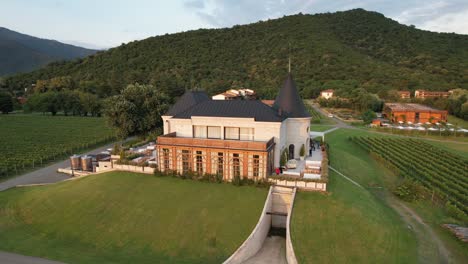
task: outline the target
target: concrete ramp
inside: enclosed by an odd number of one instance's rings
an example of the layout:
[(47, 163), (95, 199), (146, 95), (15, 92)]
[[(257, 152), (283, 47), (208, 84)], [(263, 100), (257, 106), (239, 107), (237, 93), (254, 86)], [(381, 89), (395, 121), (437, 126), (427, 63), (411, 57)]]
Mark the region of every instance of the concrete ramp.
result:
[(245, 263), (250, 264), (257, 263), (273, 264), (298, 263), (293, 261), (288, 261), (288, 259), (296, 260), (292, 249), (292, 245), (289, 236), (289, 215), (292, 210), (292, 206), (295, 195), (296, 189), (287, 187), (273, 186), (270, 190), (266, 200), (264, 208), (256, 227), (247, 239), (231, 257), (223, 263), (230, 264)]
[(285, 251), (286, 253), (285, 247), (286, 241), (284, 237), (278, 236), (268, 236), (264, 241), (262, 248), (251, 258), (244, 262), (244, 264), (271, 264), (275, 263), (282, 264), (287, 264), (286, 256)]

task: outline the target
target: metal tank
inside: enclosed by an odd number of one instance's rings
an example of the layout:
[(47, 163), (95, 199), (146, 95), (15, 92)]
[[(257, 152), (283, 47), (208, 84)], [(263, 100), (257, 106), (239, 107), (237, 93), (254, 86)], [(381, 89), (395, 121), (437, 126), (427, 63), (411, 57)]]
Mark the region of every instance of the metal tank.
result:
[(82, 170), (85, 171), (93, 171), (93, 167), (92, 158), (91, 156), (85, 155), (86, 156), (82, 156), (81, 159)]
[(81, 170), (82, 166), (81, 168), (81, 157), (82, 156), (74, 154), (76, 155), (71, 156), (70, 158), (70, 162), (72, 170)]

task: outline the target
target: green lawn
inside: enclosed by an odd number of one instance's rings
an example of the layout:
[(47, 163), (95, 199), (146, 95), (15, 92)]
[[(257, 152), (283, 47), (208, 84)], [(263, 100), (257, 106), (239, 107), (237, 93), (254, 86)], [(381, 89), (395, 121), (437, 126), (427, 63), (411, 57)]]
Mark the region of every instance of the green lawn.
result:
[(10, 115), (0, 115), (0, 178), (13, 175), (42, 165), (52, 160), (60, 159), (80, 150), (88, 149), (112, 140), (114, 134), (112, 129), (107, 126), (104, 118), (90, 117), (44, 116), (36, 114), (12, 114)]
[(460, 127), (467, 129), (468, 129), (468, 121), (462, 119), (454, 116), (452, 115), (448, 115), (448, 122), (452, 124), (457, 125)]
[[(299, 193), (296, 198), (292, 224), (292, 232), (294, 247), (300, 263), (417, 263), (417, 241), (412, 231), (408, 229), (398, 216), (385, 202), (368, 191), (357, 187), (332, 171), (330, 170), (329, 195), (314, 193)], [(339, 129), (328, 134), (326, 139), (330, 147), (330, 153), (331, 165), (343, 173), (350, 176), (365, 187), (378, 187), (384, 183), (377, 163), (368, 154), (357, 147), (347, 139), (349, 135), (368, 134), (372, 136), (382, 136), (378, 134), (371, 134), (361, 130)]]
[(416, 246), (416, 241), (411, 230), (404, 225), (393, 211), (374, 198), (368, 191), (361, 189), (340, 177), (335, 173), (331, 172), (329, 186), (330, 195), (303, 192), (297, 193), (292, 220), (292, 238), (295, 252), (299, 263), (415, 263), (417, 259)]
[(267, 192), (267, 188), (237, 187), (227, 184), (213, 184), (173, 178), (120, 172), (113, 172), (49, 186), (12, 189), (0, 193), (0, 250), (41, 257), (72, 263), (220, 263), (231, 255), (249, 235), (259, 218)]
[[(402, 230), (397, 227), (402, 224), (401, 220), (395, 219), (395, 213), (388, 208), (387, 201), (391, 189), (399, 179), (375, 161), (363, 150), (348, 139), (349, 136), (395, 137), (377, 133), (372, 133), (362, 130), (339, 129), (327, 134), (326, 141), (330, 146), (330, 161), (332, 166), (365, 187), (366, 191), (354, 187), (335, 174), (331, 174), (329, 187), (332, 194), (328, 196), (321, 196), (305, 193), (298, 196), (297, 208), (301, 208), (302, 200), (315, 208), (308, 211), (303, 209), (295, 210), (293, 217), (299, 216), (303, 218), (314, 219), (316, 209), (331, 220), (336, 216), (346, 215), (346, 219), (352, 222), (351, 226), (357, 225), (356, 230), (360, 230), (359, 224), (350, 217), (352, 210), (365, 225), (369, 224), (365, 221), (370, 221), (370, 227), (379, 223), (383, 232), (388, 229)], [(443, 223), (450, 222), (451, 218), (447, 216), (441, 205), (430, 204), (430, 199), (406, 204), (414, 209), (432, 228), (439, 236), (452, 255), (451, 260), (455, 263), (465, 263), (468, 259), (468, 245), (459, 241), (448, 232), (439, 226)], [(404, 237), (403, 232), (393, 234), (399, 238), (400, 243), (408, 245), (408, 250), (416, 256), (414, 241), (414, 237), (410, 237), (408, 242)], [(367, 232), (365, 237), (358, 233), (348, 234), (349, 240), (370, 239), (374, 241), (380, 237), (373, 232)], [(386, 262), (415, 262), (412, 257), (405, 261), (405, 256), (395, 253), (397, 246), (388, 249), (394, 261), (383, 261)], [(426, 260), (432, 258), (436, 261), (437, 253), (426, 249), (424, 245), (418, 260), (422, 259)], [(337, 235), (334, 231), (347, 234), (342, 230), (336, 230), (326, 225), (328, 235)], [(322, 209), (318, 208), (324, 199), (328, 201), (328, 205)], [(440, 142), (445, 145), (447, 149), (453, 148), (455, 144)], [(306, 231), (301, 231), (297, 234), (305, 237)], [(383, 214), (375, 215), (379, 207)], [(342, 254), (354, 256), (352, 251)], [(393, 219), (392, 223), (386, 222), (386, 218)], [(315, 238), (315, 234), (309, 233), (310, 238)], [(423, 241), (418, 241), (418, 245), (427, 243)], [(303, 256), (309, 256), (304, 249)], [(293, 245), (299, 247), (301, 241)], [(323, 240), (327, 239), (326, 235), (322, 235)], [(365, 245), (368, 246), (365, 241), (359, 241)], [(372, 259), (376, 256), (364, 256)], [(371, 244), (372, 251), (377, 252)], [(366, 259), (356, 262), (367, 262)], [(325, 227), (319, 223), (318, 227)], [(309, 251), (312, 246), (309, 244)], [(388, 239), (398, 239), (389, 237)], [(431, 143), (434, 141), (425, 141)]]
[(328, 125), (317, 125), (312, 123), (310, 127), (310, 131), (316, 131), (321, 132), (329, 130), (335, 127), (336, 126)]

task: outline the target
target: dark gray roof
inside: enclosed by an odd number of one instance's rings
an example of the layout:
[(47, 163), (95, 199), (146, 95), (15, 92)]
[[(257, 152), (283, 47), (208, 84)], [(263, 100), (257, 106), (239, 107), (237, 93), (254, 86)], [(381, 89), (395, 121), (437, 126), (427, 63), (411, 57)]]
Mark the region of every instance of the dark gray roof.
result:
[(211, 99), (205, 92), (201, 91), (186, 91), (177, 101), (165, 114), (167, 116), (174, 116), (204, 101), (211, 100)]
[(305, 107), (302, 100), (297, 91), (295, 83), (290, 72), (287, 77), (287, 78), (277, 97), (273, 105), (274, 109), (279, 112), (285, 117), (290, 118), (295, 118), (310, 117), (309, 113)]
[(173, 118), (189, 119), (193, 116), (223, 117), (246, 118), (253, 118), (257, 121), (264, 122), (282, 122), (283, 118), (276, 113), (272, 108), (264, 104), (260, 101), (254, 100), (207, 100), (173, 116)]

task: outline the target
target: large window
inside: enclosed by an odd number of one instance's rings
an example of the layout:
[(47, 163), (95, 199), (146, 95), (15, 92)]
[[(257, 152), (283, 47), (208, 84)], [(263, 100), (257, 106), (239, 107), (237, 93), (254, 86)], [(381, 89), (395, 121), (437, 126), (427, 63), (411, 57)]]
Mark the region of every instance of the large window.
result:
[(233, 154), (233, 177), (240, 177), (240, 163), (239, 154)]
[(190, 159), (190, 151), (188, 150), (182, 150), (182, 172), (185, 173), (186, 173), (191, 170)]
[(225, 130), (225, 139), (238, 140), (254, 140), (254, 129), (252, 128), (248, 128), (230, 127), (226, 127)]
[(218, 127), (208, 126), (208, 138), (215, 139), (220, 139), (221, 137), (221, 127)]
[(164, 148), (163, 151), (163, 162), (164, 170), (169, 170), (170, 168), (169, 150), (169, 149)]
[(218, 159), (217, 170), (217, 174), (222, 175), (223, 175), (224, 170), (223, 163), (223, 152), (218, 152)]
[(207, 138), (207, 127), (205, 126), (193, 126), (193, 132), (194, 138)]
[(239, 140), (239, 128), (237, 127), (225, 127), (225, 139), (238, 140)]
[(259, 155), (253, 155), (253, 175), (254, 177), (258, 177), (260, 173), (259, 174), (260, 170), (260, 159)]
[(199, 174), (203, 174), (203, 162), (202, 151), (196, 151), (196, 172)]
[(254, 129), (252, 128), (240, 128), (240, 140), (254, 140)]

